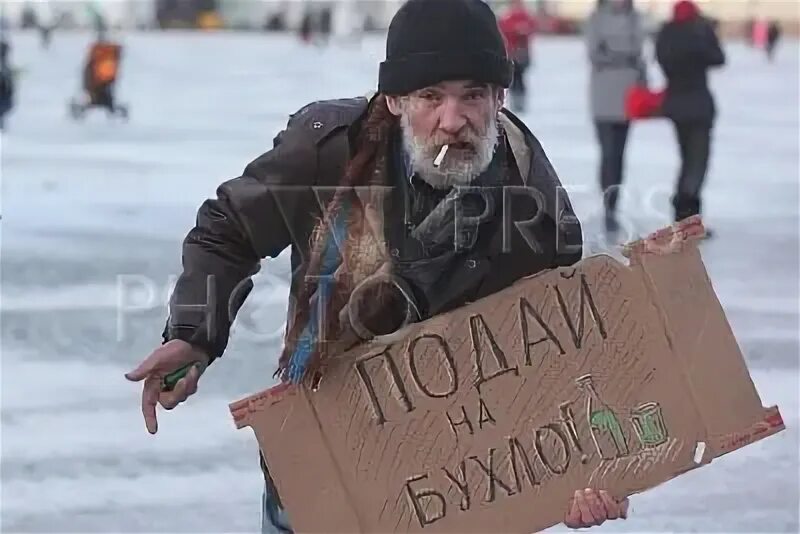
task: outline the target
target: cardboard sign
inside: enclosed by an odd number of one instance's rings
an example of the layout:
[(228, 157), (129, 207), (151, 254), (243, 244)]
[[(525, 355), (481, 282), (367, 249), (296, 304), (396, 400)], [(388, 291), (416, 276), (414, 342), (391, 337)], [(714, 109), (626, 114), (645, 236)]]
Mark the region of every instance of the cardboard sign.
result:
[(603, 255), (586, 259), (572, 267), (548, 271), (520, 281), (503, 291), (462, 308), (406, 328), (400, 341), (389, 344), (369, 343), (331, 361), (317, 389), (280, 386), (230, 405), (238, 428), (252, 426), (294, 530), (300, 532), (533, 532), (562, 522), (575, 489), (605, 489), (618, 498), (640, 492), (784, 428), (777, 407), (765, 411), (698, 253), (695, 238), (704, 231), (696, 218), (628, 246), (629, 266)]

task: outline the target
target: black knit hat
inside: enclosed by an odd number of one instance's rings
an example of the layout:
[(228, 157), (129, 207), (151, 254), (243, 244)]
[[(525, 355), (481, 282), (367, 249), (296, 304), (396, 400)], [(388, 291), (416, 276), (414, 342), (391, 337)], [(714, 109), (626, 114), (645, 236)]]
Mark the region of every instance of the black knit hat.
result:
[(492, 9), (482, 0), (408, 0), (398, 11), (391, 21), (388, 32), (386, 48), (386, 60), (380, 64), (378, 92), (391, 95), (401, 95), (447, 80), (466, 79), (509, 87), (513, 71), (512, 64), (507, 56), (505, 45)]

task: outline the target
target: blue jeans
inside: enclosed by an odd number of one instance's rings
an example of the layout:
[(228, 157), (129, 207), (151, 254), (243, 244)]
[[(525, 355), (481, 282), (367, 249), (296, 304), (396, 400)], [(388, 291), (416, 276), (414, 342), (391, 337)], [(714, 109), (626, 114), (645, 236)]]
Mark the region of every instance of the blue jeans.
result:
[(292, 534), (293, 532), (289, 525), (287, 516), (285, 511), (279, 506), (271, 492), (269, 486), (265, 483), (264, 491), (262, 495), (262, 515), (261, 534)]

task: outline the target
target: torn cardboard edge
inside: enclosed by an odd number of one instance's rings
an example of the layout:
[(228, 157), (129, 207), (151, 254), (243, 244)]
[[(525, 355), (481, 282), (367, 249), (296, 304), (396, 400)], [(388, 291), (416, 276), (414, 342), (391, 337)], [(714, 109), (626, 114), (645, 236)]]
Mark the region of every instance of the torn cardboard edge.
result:
[(726, 435), (713, 437), (713, 447), (718, 457), (742, 448), (748, 445), (777, 433), (785, 429), (785, 424), (777, 406), (764, 409), (762, 420), (755, 423), (749, 428), (742, 431), (734, 432)]
[(700, 216), (696, 215), (677, 222), (672, 225), (658, 230), (643, 239), (636, 240), (623, 246), (622, 254), (631, 260), (645, 254), (656, 254), (661, 255), (665, 254), (680, 253), (688, 243), (695, 242), (705, 237), (706, 231)]
[(264, 406), (278, 402), (289, 396), (293, 396), (297, 395), (303, 386), (298, 386), (288, 383), (281, 383), (259, 393), (250, 396), (230, 404), (229, 408), (233, 417), (236, 428), (239, 429), (249, 426), (249, 416), (263, 408)]

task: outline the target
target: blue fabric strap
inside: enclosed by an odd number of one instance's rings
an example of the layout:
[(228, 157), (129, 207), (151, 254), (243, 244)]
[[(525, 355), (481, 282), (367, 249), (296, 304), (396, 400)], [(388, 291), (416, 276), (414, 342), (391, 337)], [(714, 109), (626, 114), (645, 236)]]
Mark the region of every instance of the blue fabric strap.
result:
[(287, 367), (289, 381), (293, 383), (299, 383), (303, 378), (310, 358), (318, 342), (319, 330), (319, 313), (326, 308), (327, 303), (333, 284), (333, 275), (340, 264), (342, 259), (340, 252), (347, 235), (347, 216), (349, 212), (349, 205), (343, 201), (341, 208), (337, 213), (330, 232), (327, 237), (323, 254), (317, 289), (310, 301), (309, 318), (300, 335)]

